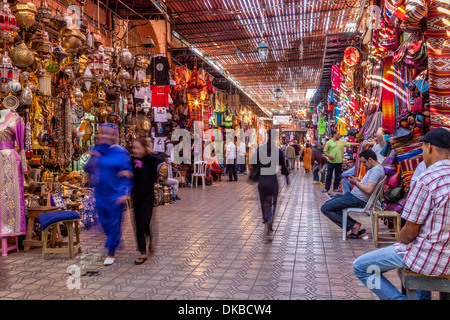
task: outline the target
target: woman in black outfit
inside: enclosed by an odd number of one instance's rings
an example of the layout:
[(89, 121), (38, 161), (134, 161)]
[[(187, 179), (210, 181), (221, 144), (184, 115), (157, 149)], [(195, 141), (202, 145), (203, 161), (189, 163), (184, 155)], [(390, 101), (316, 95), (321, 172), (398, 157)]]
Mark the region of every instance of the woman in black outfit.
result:
[(146, 236), (150, 237), (149, 251), (153, 251), (151, 231), (150, 230), (150, 223), (152, 216), (152, 211), (155, 199), (154, 192), (154, 184), (158, 176), (157, 171), (158, 164), (164, 161), (163, 156), (151, 155), (149, 151), (149, 147), (146, 139), (142, 138), (138, 138), (133, 141), (132, 148), (134, 159), (133, 163), (134, 171), (134, 186), (132, 195), (134, 211), (138, 249), (142, 255), (135, 260), (135, 264), (141, 264), (148, 259), (146, 247)]
[[(254, 155), (255, 159), (251, 162), (253, 165), (253, 170), (259, 170), (257, 181), (258, 181), (258, 188), (262, 210), (263, 221), (267, 226), (267, 232), (268, 234), (273, 231), (273, 222), (276, 209), (279, 186), (276, 173), (278, 166), (281, 166), (281, 172), (286, 178), (287, 184), (289, 184), (289, 178), (288, 180), (289, 171), (288, 171), (283, 153), (279, 148), (275, 146), (275, 142), (272, 137), (272, 130), (269, 130), (269, 136), (267, 144), (258, 147)], [(272, 152), (279, 153), (277, 158), (275, 154), (272, 158)], [(264, 161), (264, 158), (271, 160), (269, 161)], [(272, 162), (276, 160), (276, 164)]]

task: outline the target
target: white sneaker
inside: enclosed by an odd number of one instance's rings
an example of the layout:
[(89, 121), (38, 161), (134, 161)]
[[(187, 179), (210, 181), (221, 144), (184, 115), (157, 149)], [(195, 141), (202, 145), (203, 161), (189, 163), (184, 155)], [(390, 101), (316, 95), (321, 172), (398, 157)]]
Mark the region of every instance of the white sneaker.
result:
[(105, 267), (106, 266), (111, 265), (115, 262), (115, 258), (111, 257), (107, 257), (104, 262)]

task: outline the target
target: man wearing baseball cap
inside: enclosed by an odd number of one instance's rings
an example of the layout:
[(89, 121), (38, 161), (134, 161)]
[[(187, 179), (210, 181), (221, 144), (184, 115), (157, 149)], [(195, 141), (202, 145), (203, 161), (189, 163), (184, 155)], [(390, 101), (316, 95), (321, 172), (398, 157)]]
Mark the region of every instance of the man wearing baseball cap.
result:
[[(420, 139), (422, 143), (423, 157), (427, 169), (419, 175), (410, 192), (403, 210), (402, 217), (406, 222), (400, 233), (398, 242), (391, 246), (367, 253), (356, 259), (353, 265), (355, 275), (381, 299), (407, 299), (404, 295), (381, 274), (397, 268), (406, 268), (423, 275), (430, 276), (450, 275), (450, 128), (437, 128), (432, 130)], [(373, 283), (374, 271), (379, 273), (378, 283)]]

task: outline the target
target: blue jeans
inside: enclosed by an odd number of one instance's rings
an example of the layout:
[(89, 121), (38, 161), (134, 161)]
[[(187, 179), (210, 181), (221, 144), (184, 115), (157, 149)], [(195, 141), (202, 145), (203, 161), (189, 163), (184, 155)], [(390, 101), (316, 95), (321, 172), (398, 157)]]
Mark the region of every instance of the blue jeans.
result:
[[(313, 176), (313, 181), (315, 182), (319, 182), (319, 168), (317, 164), (314, 165)], [(325, 170), (325, 166), (323, 166), (321, 171), (320, 174), (320, 183), (324, 183), (325, 181), (325, 173), (324, 175)]]
[[(333, 222), (342, 228), (343, 209), (350, 208), (365, 208), (366, 202), (358, 198), (351, 193), (346, 193), (346, 194), (338, 196), (328, 201), (322, 205), (321, 209), (322, 213), (326, 216)], [(347, 222), (346, 231), (348, 231), (352, 229), (356, 222), (355, 220), (348, 216)]]
[(343, 194), (349, 193), (350, 192), (352, 188), (352, 184), (346, 179), (342, 179), (342, 188)]
[[(353, 269), (354, 273), (359, 280), (382, 300), (406, 300), (406, 296), (400, 292), (397, 288), (384, 277), (382, 273), (399, 268), (408, 268), (403, 260), (405, 254), (398, 254), (392, 245), (365, 254), (356, 259), (353, 264)], [(419, 291), (418, 289), (416, 299), (419, 300), (431, 300), (431, 293), (428, 291)]]

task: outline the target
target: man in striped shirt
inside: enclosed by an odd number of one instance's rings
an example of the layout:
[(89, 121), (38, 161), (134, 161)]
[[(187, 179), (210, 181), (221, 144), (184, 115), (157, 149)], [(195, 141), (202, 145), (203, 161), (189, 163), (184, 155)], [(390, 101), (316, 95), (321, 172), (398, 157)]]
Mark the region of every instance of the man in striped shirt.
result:
[(391, 246), (367, 253), (356, 259), (353, 265), (355, 275), (381, 299), (407, 299), (404, 295), (384, 277), (382, 273), (399, 268), (406, 268), (418, 273), (428, 276), (450, 275), (450, 129), (444, 128), (436, 128), (425, 135), (422, 139), (423, 158), (427, 169), (421, 174), (413, 185), (405, 205), (402, 215), (406, 222), (400, 233), (399, 242)]

